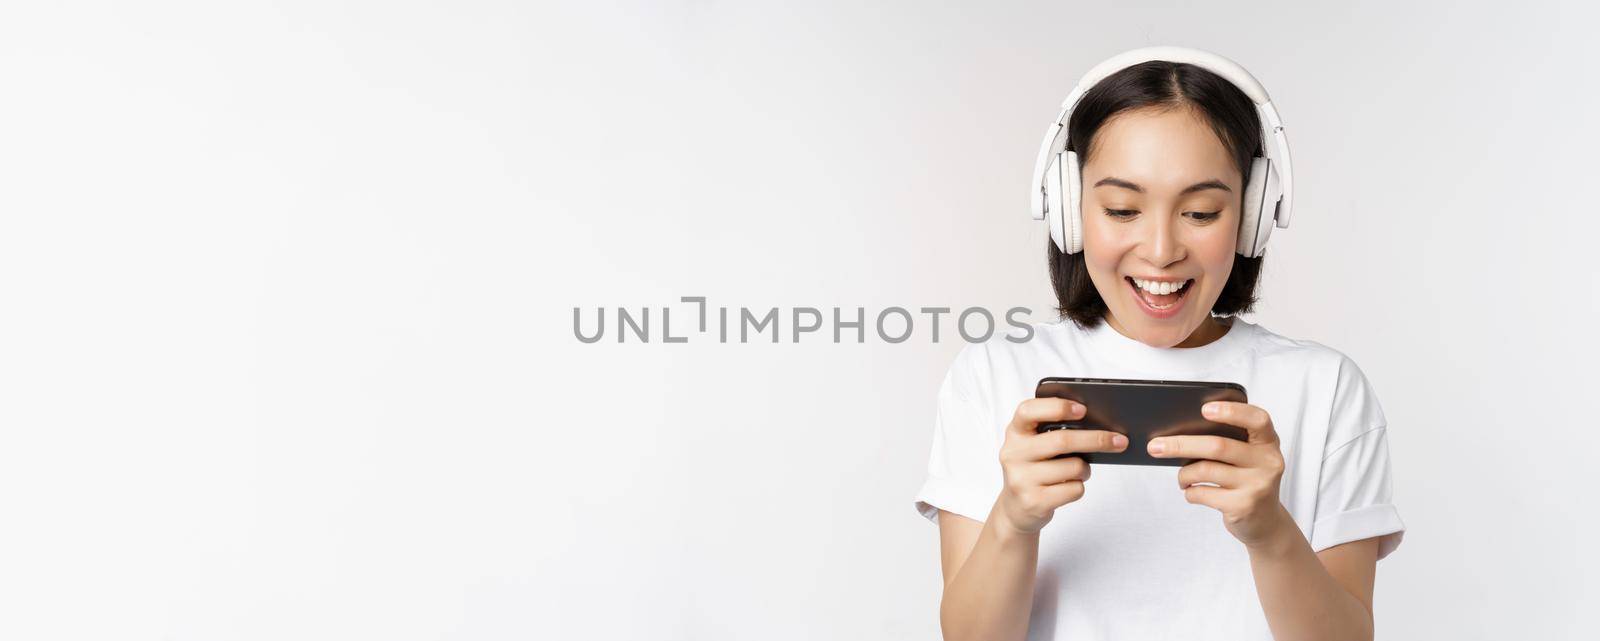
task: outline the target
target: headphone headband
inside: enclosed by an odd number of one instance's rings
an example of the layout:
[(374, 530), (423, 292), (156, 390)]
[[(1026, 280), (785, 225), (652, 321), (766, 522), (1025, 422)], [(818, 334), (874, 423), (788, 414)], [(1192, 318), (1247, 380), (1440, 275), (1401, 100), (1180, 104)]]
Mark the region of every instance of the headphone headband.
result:
[(1233, 61), (1217, 54), (1194, 49), (1170, 46), (1155, 46), (1131, 50), (1112, 57), (1091, 68), (1079, 81), (1078, 86), (1086, 90), (1110, 75), (1124, 68), (1151, 61), (1165, 61), (1190, 64), (1204, 68), (1228, 80), (1239, 88), (1256, 104), (1271, 103), (1266, 90), (1249, 72)]
[(1189, 64), (1206, 69), (1226, 79), (1249, 97), (1256, 106), (1263, 135), (1263, 153), (1275, 171), (1281, 185), (1281, 199), (1275, 208), (1275, 213), (1262, 212), (1262, 216), (1273, 215), (1276, 228), (1288, 228), (1291, 219), (1293, 190), (1291, 162), (1287, 140), (1280, 118), (1264, 87), (1243, 67), (1223, 56), (1191, 48), (1168, 46), (1155, 46), (1130, 50), (1107, 59), (1089, 70), (1078, 82), (1063, 102), (1056, 120), (1047, 128), (1036, 163), (1031, 193), (1032, 215), (1035, 220), (1045, 220), (1047, 212), (1046, 174), (1054, 156), (1064, 151), (1068, 141), (1068, 125), (1072, 113), (1084, 93), (1109, 76), (1125, 68), (1151, 61), (1166, 61)]

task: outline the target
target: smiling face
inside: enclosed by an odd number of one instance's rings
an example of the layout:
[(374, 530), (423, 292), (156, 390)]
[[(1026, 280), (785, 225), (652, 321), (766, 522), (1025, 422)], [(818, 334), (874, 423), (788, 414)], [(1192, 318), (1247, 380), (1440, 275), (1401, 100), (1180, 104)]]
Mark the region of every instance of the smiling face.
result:
[(1226, 332), (1226, 328), (1209, 315), (1232, 271), (1239, 224), (1243, 175), (1203, 115), (1188, 106), (1171, 109), (1138, 109), (1120, 113), (1107, 120), (1096, 133), (1082, 172), (1083, 256), (1092, 281), (1108, 308), (1107, 322), (1120, 333), (1153, 347), (1189, 347), (1208, 343)]

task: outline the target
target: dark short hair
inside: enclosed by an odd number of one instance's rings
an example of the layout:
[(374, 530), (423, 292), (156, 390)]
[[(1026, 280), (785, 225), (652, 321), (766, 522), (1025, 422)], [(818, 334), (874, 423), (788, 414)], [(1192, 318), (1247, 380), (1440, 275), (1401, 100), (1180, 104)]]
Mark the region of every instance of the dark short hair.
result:
[[(1078, 152), (1081, 167), (1087, 164), (1095, 133), (1115, 114), (1142, 108), (1173, 109), (1191, 107), (1205, 118), (1231, 155), (1247, 185), (1253, 157), (1260, 154), (1262, 139), (1258, 113), (1251, 99), (1229, 81), (1208, 70), (1190, 64), (1165, 61), (1151, 61), (1125, 68), (1102, 80), (1084, 93), (1068, 121), (1068, 149)], [(1088, 275), (1084, 253), (1061, 254), (1052, 238), (1046, 244), (1052, 286), (1057, 299), (1057, 312), (1083, 328), (1093, 328), (1101, 322), (1108, 308)], [(1255, 294), (1264, 257), (1249, 258), (1235, 254), (1231, 273), (1211, 311), (1214, 315), (1227, 316), (1250, 311), (1257, 300)]]

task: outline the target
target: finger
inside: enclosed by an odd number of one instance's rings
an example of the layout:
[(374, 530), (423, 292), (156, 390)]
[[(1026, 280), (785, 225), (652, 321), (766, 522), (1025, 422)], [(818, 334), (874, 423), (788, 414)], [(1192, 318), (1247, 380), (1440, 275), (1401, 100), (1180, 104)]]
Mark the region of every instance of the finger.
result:
[(1051, 485), (1071, 481), (1083, 481), (1088, 480), (1090, 473), (1090, 465), (1080, 457), (1073, 456), (1064, 458), (1051, 460), (1037, 461), (1029, 465), (1027, 475), (1030, 481), (1042, 485)]
[(1223, 488), (1200, 485), (1193, 485), (1184, 489), (1185, 499), (1188, 503), (1202, 505), (1221, 511), (1226, 512), (1226, 507), (1228, 503), (1228, 490)]
[(1150, 439), (1147, 449), (1151, 456), (1158, 458), (1182, 458), (1207, 459), (1248, 468), (1255, 458), (1250, 445), (1230, 438), (1208, 435), (1180, 435)]
[(1030, 439), (1027, 446), (1028, 455), (1034, 460), (1044, 460), (1067, 454), (1095, 452), (1119, 452), (1125, 450), (1128, 444), (1127, 437), (1119, 433), (1103, 430), (1081, 429), (1062, 429), (1039, 434)]
[(1277, 436), (1269, 414), (1262, 408), (1246, 403), (1226, 401), (1214, 401), (1206, 403), (1202, 406), (1202, 415), (1209, 420), (1243, 428), (1249, 433), (1249, 442), (1255, 443), (1270, 442), (1277, 442)]
[(1048, 503), (1056, 505), (1063, 505), (1077, 500), (1083, 496), (1085, 489), (1085, 484), (1081, 481), (1068, 481), (1062, 483), (1044, 486), (1040, 491)]
[(1224, 488), (1230, 489), (1239, 487), (1242, 481), (1242, 470), (1237, 467), (1211, 460), (1202, 460), (1181, 467), (1178, 474), (1178, 486), (1185, 489), (1197, 483), (1212, 483)]
[(1081, 404), (1067, 399), (1053, 398), (1034, 398), (1025, 400), (1018, 405), (1010, 425), (1010, 429), (1022, 436), (1030, 436), (1036, 434), (1039, 423), (1077, 420), (1085, 415), (1086, 408)]

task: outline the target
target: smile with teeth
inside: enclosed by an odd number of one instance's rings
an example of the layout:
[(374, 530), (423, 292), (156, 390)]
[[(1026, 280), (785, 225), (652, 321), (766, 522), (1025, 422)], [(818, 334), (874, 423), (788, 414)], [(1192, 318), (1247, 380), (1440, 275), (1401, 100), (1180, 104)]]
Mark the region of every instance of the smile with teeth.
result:
[(1171, 309), (1187, 292), (1188, 286), (1193, 283), (1193, 279), (1188, 279), (1181, 281), (1162, 281), (1141, 279), (1132, 277), (1124, 277), (1137, 290), (1136, 294), (1148, 305), (1155, 310)]

